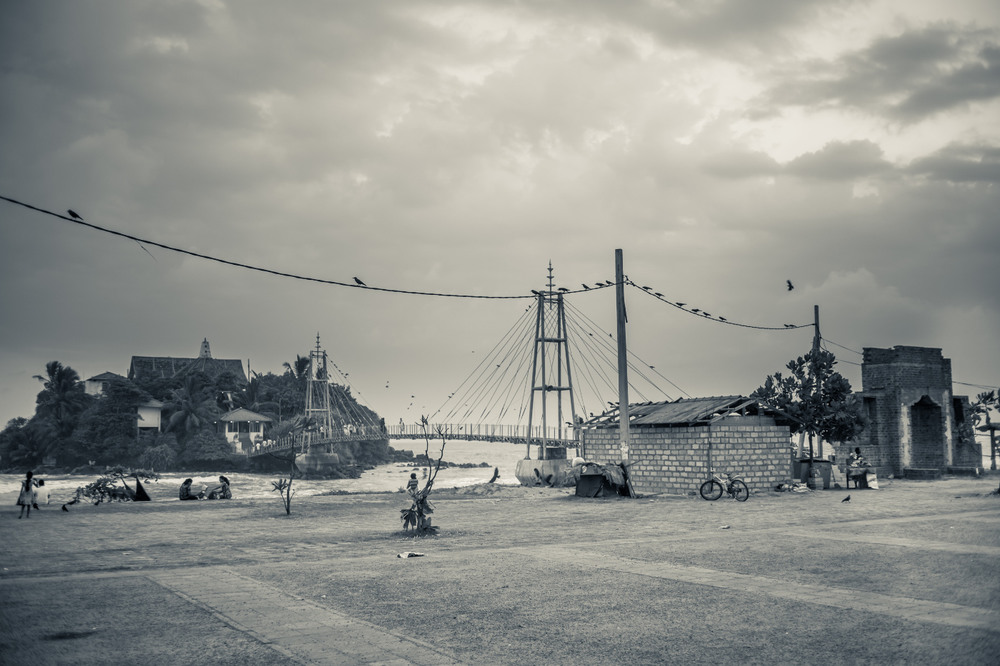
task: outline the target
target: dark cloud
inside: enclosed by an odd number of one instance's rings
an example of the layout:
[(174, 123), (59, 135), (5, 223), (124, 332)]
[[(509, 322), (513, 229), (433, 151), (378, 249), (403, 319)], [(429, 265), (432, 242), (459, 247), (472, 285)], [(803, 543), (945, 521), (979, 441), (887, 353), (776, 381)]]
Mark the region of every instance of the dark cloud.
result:
[(704, 161), (704, 168), (707, 173), (724, 178), (730, 178), (735, 179), (775, 175), (781, 171), (781, 167), (776, 160), (765, 153), (757, 151), (733, 151), (713, 154)]
[[(786, 94), (791, 106), (850, 106), (885, 115), (907, 100), (923, 110), (935, 107), (934, 72), (953, 77), (958, 99), (972, 99), (976, 76), (994, 72), (989, 34), (939, 27), (873, 40), (871, 48), (824, 63), (802, 62), (795, 44), (828, 31), (839, 5), (815, 2), (626, 3), (354, 3), (196, 2), (39, 2), (18, 3), (0, 22), (0, 180), (2, 192), (57, 211), (72, 207), (93, 222), (192, 250), (306, 276), (414, 290), (506, 295), (541, 288), (551, 259), (560, 287), (613, 278), (613, 249), (624, 248), (629, 275), (669, 296), (734, 320), (765, 324), (811, 321), (813, 303), (824, 305), (824, 333), (849, 346), (908, 344), (944, 346), (959, 379), (985, 353), (973, 338), (933, 337), (943, 322), (976, 308), (987, 332), (996, 330), (996, 290), (981, 278), (995, 264), (997, 189), (987, 175), (997, 153), (965, 142), (915, 161), (900, 175), (878, 148), (893, 139), (910, 156), (959, 137), (993, 136), (986, 114), (948, 115), (927, 134), (850, 134), (822, 114), (789, 112), (793, 127), (747, 123), (746, 95), (757, 89)], [(316, 285), (248, 272), (151, 248), (155, 260), (135, 244), (0, 203), (0, 407), (6, 416), (29, 414), (45, 362), (60, 359), (88, 376), (107, 370), (125, 372), (130, 354), (191, 355), (206, 336), (219, 357), (252, 357), (254, 369), (280, 371), (282, 363), (308, 351), (318, 330), (332, 355), (365, 390), (365, 377), (413, 385), (439, 403), (472, 368), (454, 347), (489, 349), (512, 324), (525, 302), (417, 298)], [(747, 391), (811, 343), (808, 333), (750, 333), (629, 297), (632, 347), (694, 395)], [(575, 305), (613, 331), (614, 301), (607, 290), (572, 296)], [(402, 402), (371, 405), (395, 422), (414, 390)]]
[(698, 3), (651, 2), (647, 0), (625, 0), (614, 2), (602, 0), (532, 3), (530, 11), (558, 16), (569, 12), (588, 17), (595, 23), (622, 26), (653, 36), (664, 45), (715, 49), (719, 53), (777, 50), (787, 46), (789, 32), (808, 21), (859, 3), (855, 0), (724, 0)]
[(899, 122), (915, 122), (945, 111), (1000, 97), (1000, 54), (997, 31), (946, 24), (908, 30), (896, 36), (878, 38), (864, 49), (843, 55), (832, 61), (810, 61), (801, 63), (797, 71), (773, 87), (764, 95), (761, 113), (773, 112), (781, 106), (842, 107), (877, 113)]
[(818, 151), (806, 153), (790, 161), (784, 168), (785, 172), (793, 175), (812, 178), (835, 180), (852, 180), (889, 170), (892, 166), (882, 156), (882, 149), (872, 141), (863, 140), (848, 142), (831, 142)]
[(957, 183), (1000, 183), (1000, 147), (962, 144), (951, 144), (932, 154), (913, 161), (907, 169), (908, 172), (925, 176), (932, 179)]

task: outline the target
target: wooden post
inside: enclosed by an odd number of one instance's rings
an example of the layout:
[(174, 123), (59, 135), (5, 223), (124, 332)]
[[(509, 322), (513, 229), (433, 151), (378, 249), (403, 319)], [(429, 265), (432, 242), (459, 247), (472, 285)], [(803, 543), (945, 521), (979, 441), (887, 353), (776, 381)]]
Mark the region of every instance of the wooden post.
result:
[(624, 286), (623, 257), (621, 249), (615, 249), (617, 338), (618, 384), (621, 461), (623, 465), (628, 465), (630, 443), (628, 389), (627, 360), (626, 326), (627, 316), (625, 307)]

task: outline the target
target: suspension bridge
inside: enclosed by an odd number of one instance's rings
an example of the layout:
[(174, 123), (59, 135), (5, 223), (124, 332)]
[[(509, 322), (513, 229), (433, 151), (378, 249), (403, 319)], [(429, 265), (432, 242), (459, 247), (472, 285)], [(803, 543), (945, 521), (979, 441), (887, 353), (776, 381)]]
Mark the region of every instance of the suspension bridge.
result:
[[(620, 391), (616, 338), (569, 302), (564, 291), (556, 288), (550, 263), (547, 289), (535, 292), (535, 300), (436, 411), (425, 422), (387, 425), (374, 411), (348, 398), (347, 375), (331, 362), (317, 335), (315, 348), (310, 352), (304, 428), (258, 444), (246, 453), (251, 456), (280, 455), (291, 451), (329, 453), (340, 443), (385, 440), (454, 440), (518, 443), (537, 448), (538, 459), (565, 458), (567, 448), (575, 448), (586, 421), (617, 410), (617, 403), (607, 399)], [(633, 354), (629, 357), (630, 389), (642, 401), (671, 399), (655, 380), (677, 387), (653, 367)]]
[[(628, 281), (622, 273), (619, 254), (615, 280), (583, 289), (615, 287), (617, 303), (617, 333), (610, 333), (569, 302), (567, 288), (556, 288), (550, 262), (547, 289), (533, 292), (535, 300), (436, 411), (416, 423), (388, 425), (370, 408), (360, 404), (361, 393), (352, 397), (346, 373), (330, 361), (318, 338), (310, 356), (303, 428), (257, 445), (247, 452), (248, 456), (279, 455), (293, 451), (321, 456), (331, 454), (342, 443), (413, 439), (524, 443), (529, 459), (534, 445), (539, 460), (566, 459), (567, 449), (577, 447), (582, 431), (617, 416), (623, 442), (628, 442), (628, 406), (630, 394), (639, 403), (674, 399), (661, 386), (668, 383), (678, 394), (688, 395), (654, 367), (626, 348), (624, 325), (624, 288), (628, 286), (663, 301), (662, 295)], [(720, 316), (718, 321), (732, 325), (765, 328), (731, 322)], [(666, 303), (685, 310), (684, 303)], [(783, 330), (804, 326), (784, 324)], [(691, 313), (711, 317), (692, 308)]]

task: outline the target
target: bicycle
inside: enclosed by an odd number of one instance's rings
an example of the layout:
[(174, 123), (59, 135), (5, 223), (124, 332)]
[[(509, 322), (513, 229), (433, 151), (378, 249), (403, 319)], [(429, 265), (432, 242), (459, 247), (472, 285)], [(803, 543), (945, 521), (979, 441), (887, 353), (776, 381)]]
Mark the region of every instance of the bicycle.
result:
[(749, 499), (749, 490), (746, 484), (737, 476), (731, 473), (726, 473), (724, 476), (720, 474), (713, 474), (712, 478), (704, 482), (701, 486), (699, 491), (702, 498), (709, 501), (713, 501), (719, 499), (725, 491), (731, 497), (737, 501), (744, 502)]

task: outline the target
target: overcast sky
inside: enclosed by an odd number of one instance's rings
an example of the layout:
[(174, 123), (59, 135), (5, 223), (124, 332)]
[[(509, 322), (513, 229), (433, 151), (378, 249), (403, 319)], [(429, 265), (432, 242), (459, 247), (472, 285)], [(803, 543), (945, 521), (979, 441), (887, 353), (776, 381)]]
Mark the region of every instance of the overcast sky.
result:
[[(822, 332), (858, 391), (861, 348), (912, 345), (943, 348), (958, 382), (998, 386), (1000, 316), (1000, 7), (992, 0), (834, 2), (801, 0), (465, 2), (42, 1), (3, 3), (0, 17), (0, 194), (61, 213), (71, 208), (95, 224), (168, 245), (308, 277), (395, 289), (483, 295), (522, 295), (544, 287), (550, 260), (558, 287), (613, 279), (615, 248), (624, 250), (625, 271), (634, 282), (730, 321), (782, 328), (776, 332), (738, 327), (683, 312), (634, 289), (627, 290), (630, 348), (690, 396), (746, 393), (811, 345), (812, 329), (784, 330), (784, 323), (809, 324), (819, 304)], [(58, 360), (87, 377), (106, 371), (125, 374), (132, 355), (195, 356), (206, 337), (215, 357), (249, 359), (254, 371), (274, 371), (314, 345), (316, 333), (363, 400), (392, 423), (436, 410), (525, 311), (531, 300), (460, 299), (397, 294), (297, 281), (234, 268), (121, 239), (0, 200), (0, 421), (31, 415), (46, 361)], [(573, 307), (614, 332), (613, 289), (568, 295)], [(957, 385), (955, 393), (975, 395), (981, 388)]]

